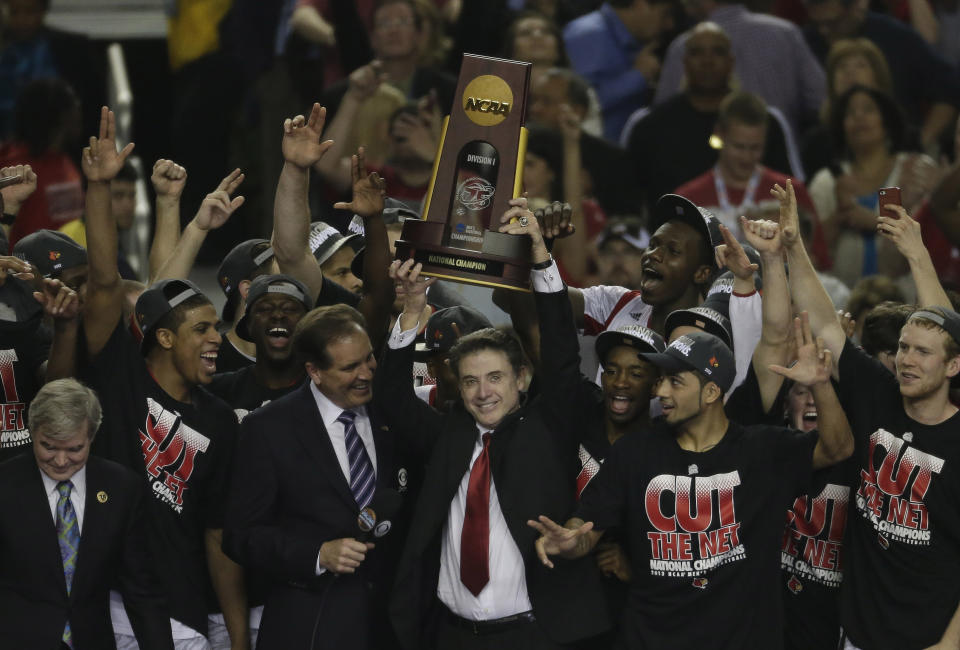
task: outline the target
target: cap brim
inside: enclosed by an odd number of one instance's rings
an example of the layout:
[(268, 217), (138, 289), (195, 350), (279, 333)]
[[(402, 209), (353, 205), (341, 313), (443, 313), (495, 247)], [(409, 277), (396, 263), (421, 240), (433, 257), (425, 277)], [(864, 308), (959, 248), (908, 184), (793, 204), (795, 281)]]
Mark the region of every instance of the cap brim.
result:
[(613, 348), (620, 345), (624, 345), (636, 349), (638, 354), (642, 356), (647, 353), (657, 353), (656, 349), (648, 343), (639, 338), (626, 333), (613, 330), (608, 330), (597, 336), (595, 343), (595, 351), (601, 366), (609, 351)]
[(641, 358), (645, 359), (659, 368), (666, 374), (670, 374), (687, 371), (693, 371), (697, 369), (690, 364), (672, 355), (665, 353), (641, 353)]
[(717, 337), (723, 341), (727, 346), (732, 348), (732, 338), (731, 333), (724, 328), (721, 324), (712, 319), (700, 314), (685, 310), (678, 310), (669, 314), (665, 325), (665, 332), (668, 338), (673, 330), (681, 326), (687, 326), (694, 327)]
[(334, 244), (328, 249), (324, 251), (322, 260), (319, 256), (318, 258), (314, 252), (314, 256), (317, 260), (318, 264), (322, 266), (328, 260), (345, 245), (350, 243), (355, 240), (363, 236), (355, 233), (350, 235), (345, 236)]

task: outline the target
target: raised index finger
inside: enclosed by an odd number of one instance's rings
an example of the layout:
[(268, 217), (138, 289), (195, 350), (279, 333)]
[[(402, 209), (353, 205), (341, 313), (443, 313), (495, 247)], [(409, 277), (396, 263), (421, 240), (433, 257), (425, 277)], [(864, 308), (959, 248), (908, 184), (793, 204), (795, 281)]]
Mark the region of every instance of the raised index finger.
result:
[(103, 106), (101, 109), (101, 114), (99, 128), (99, 139), (103, 139), (107, 137), (108, 129), (108, 120), (109, 110), (107, 106)]

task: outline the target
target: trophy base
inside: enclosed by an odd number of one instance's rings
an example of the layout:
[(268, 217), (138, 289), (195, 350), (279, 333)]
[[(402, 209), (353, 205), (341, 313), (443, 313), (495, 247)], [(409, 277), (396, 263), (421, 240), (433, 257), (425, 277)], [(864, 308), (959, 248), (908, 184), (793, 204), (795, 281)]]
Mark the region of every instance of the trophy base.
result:
[(422, 274), (456, 282), (530, 292), (530, 240), (527, 236), (512, 235), (485, 230), (482, 250), (465, 249), (442, 245), (444, 223), (410, 220), (404, 223), (401, 238), (396, 241), (396, 259), (404, 260), (412, 258), (422, 265)]

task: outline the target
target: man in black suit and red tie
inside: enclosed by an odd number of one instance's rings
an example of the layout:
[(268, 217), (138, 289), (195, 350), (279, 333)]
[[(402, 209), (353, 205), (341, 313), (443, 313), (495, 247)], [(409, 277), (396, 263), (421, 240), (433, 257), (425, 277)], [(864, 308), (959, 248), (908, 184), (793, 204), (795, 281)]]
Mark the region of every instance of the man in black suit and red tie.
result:
[[(386, 598), (399, 550), (398, 527), (378, 504), (382, 495), (408, 489), (408, 471), (401, 467), (396, 443), (375, 409), (372, 381), (377, 364), (361, 313), (345, 304), (314, 309), (299, 321), (293, 335), (293, 352), (303, 361), (309, 378), (300, 388), (248, 414), (242, 422), (232, 488), (227, 507), (224, 550), (239, 563), (263, 574), (269, 581), (257, 644), (258, 650), (329, 649), (377, 650), (396, 647), (386, 614)], [(377, 518), (369, 540), (362, 538), (357, 516), (372, 505)]]
[(90, 444), (101, 421), (101, 408), (95, 393), (74, 379), (60, 379), (44, 385), (30, 405), (28, 415), (34, 455), (22, 455), (0, 465), (0, 626), (4, 647), (43, 650), (116, 648), (109, 611), (109, 591), (114, 587), (122, 593), (141, 649), (173, 649), (168, 610), (147, 550), (143, 488), (136, 474), (116, 463), (89, 456)]
[(404, 309), (390, 337), (377, 378), (377, 392), (392, 395), (383, 405), (392, 428), (429, 457), (391, 597), (390, 616), (402, 647), (408, 650), (434, 649), (552, 650), (599, 634), (610, 627), (597, 567), (591, 559), (576, 560), (552, 574), (538, 562), (532, 547), (537, 535), (526, 524), (540, 506), (558, 513), (570, 513), (576, 505), (576, 477), (580, 469), (577, 418), (577, 400), (570, 399), (580, 384), (578, 346), (571, 306), (558, 271), (545, 246), (537, 222), (521, 198), (502, 217), (501, 232), (531, 236), (532, 280), (541, 331), (541, 393), (530, 400), (521, 391), (526, 374), (520, 342), (508, 334), (489, 327), (461, 337), (449, 352), (449, 364), (457, 379), (462, 402), (443, 415), (415, 397), (410, 378), (416, 332), (430, 282), (417, 281), (421, 265), (395, 262), (390, 273), (404, 285)]

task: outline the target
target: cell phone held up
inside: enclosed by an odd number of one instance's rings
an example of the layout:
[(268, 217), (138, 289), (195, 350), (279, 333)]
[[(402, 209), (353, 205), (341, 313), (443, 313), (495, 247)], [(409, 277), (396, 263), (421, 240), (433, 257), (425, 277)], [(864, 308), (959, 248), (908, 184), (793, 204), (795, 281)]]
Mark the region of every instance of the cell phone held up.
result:
[(899, 187), (885, 187), (878, 190), (878, 211), (880, 216), (885, 216), (896, 219), (899, 218), (899, 214), (886, 206), (893, 205), (902, 206), (901, 191)]

